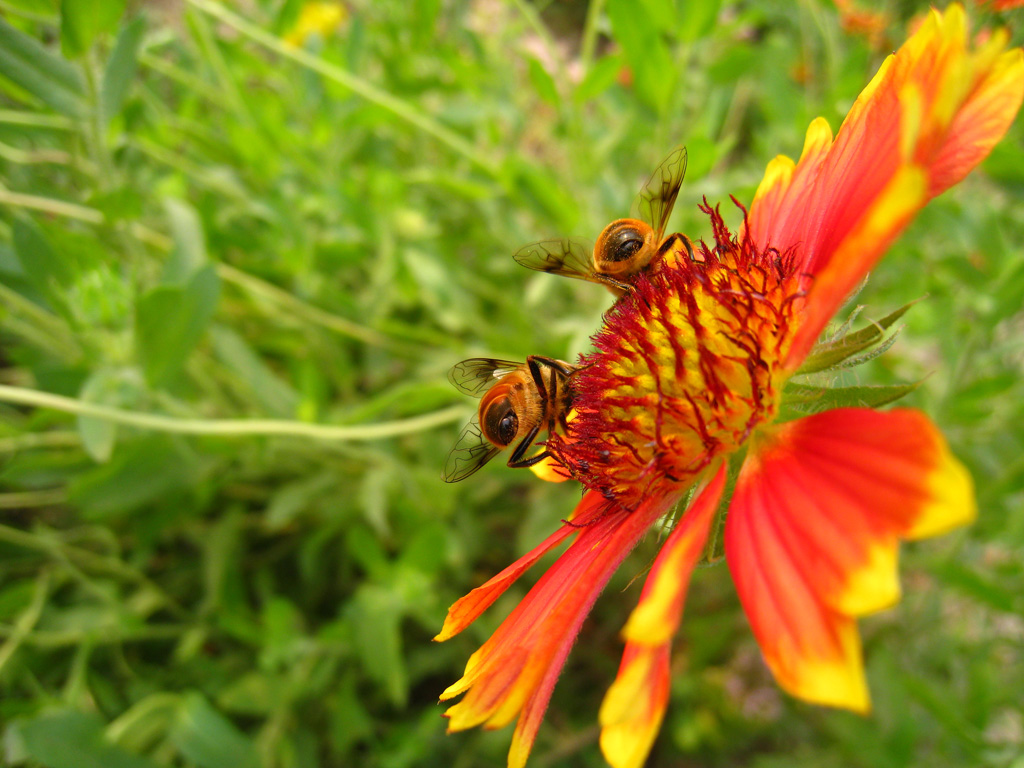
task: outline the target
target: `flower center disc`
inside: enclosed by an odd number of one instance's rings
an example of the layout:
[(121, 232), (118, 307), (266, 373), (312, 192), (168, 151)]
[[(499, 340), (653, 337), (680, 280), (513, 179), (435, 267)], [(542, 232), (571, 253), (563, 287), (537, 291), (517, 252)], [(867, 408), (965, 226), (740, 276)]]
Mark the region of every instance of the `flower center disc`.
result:
[(716, 244), (712, 250), (702, 243), (695, 261), (683, 253), (671, 254), (649, 275), (639, 275), (632, 290), (606, 316), (604, 328), (594, 337), (596, 351), (585, 357), (582, 370), (574, 378), (576, 417), (567, 439), (554, 437), (550, 448), (578, 479), (632, 510), (648, 494), (667, 485), (689, 486), (719, 456), (734, 450), (747, 439), (757, 425), (775, 418), (782, 384), (788, 373), (781, 369), (803, 293), (792, 268), (793, 260), (770, 249), (759, 254), (748, 241), (738, 241), (729, 234), (716, 210), (706, 209), (713, 221)]

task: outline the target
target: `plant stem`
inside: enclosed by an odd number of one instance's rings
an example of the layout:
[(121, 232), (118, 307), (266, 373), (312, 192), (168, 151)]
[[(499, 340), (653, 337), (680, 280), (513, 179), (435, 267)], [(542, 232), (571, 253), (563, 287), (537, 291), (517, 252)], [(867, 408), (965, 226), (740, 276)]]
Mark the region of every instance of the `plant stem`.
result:
[(67, 495), (63, 489), (50, 489), (44, 490), (5, 493), (0, 494), (0, 510), (7, 509), (23, 509), (33, 507), (50, 506), (64, 501)]
[[(131, 629), (119, 629), (110, 627), (88, 631), (80, 630), (54, 630), (34, 632), (19, 636), (19, 642), (42, 648), (54, 648), (79, 645), (85, 642), (100, 645), (115, 643), (138, 642), (160, 640), (173, 640), (178, 638), (192, 627), (185, 625), (165, 624), (167, 625), (148, 625)], [(18, 631), (0, 627), (0, 635), (7, 634), (10, 639)]]
[(463, 406), (453, 406), (439, 411), (405, 419), (379, 423), (344, 426), (331, 426), (284, 420), (254, 419), (184, 419), (155, 414), (140, 413), (86, 402), (76, 399), (25, 388), (0, 385), (0, 401), (50, 409), (97, 418), (128, 426), (179, 434), (212, 435), (224, 437), (257, 436), (287, 436), (329, 441), (373, 440), (419, 432), (459, 420), (466, 415)]
[(188, 4), (214, 17), (248, 38), (281, 56), (300, 64), (349, 89), (365, 99), (388, 110), (403, 120), (433, 136), (454, 151), (479, 167), (493, 177), (498, 177), (499, 167), (477, 150), (466, 140), (411, 104), (334, 64), (325, 61), (301, 49), (290, 47), (278, 38), (230, 11), (218, 3), (207, 0), (187, 0)]
[[(0, 542), (39, 552), (51, 559), (88, 589), (95, 591), (95, 584), (82, 569), (112, 575), (138, 585), (158, 596), (166, 608), (177, 617), (182, 618), (188, 615), (178, 602), (140, 571), (115, 557), (102, 555), (87, 549), (66, 543), (53, 531), (43, 528), (31, 532), (0, 524)], [(109, 602), (114, 600), (107, 592), (100, 591), (99, 597)]]
[[(413, 348), (374, 330), (305, 303), (277, 287), (223, 263), (217, 263), (218, 275), (223, 279), (236, 284), (253, 294), (291, 308), (308, 321), (371, 345), (409, 353)], [(103, 213), (97, 209), (42, 197), (11, 192), (0, 187), (0, 203), (38, 210), (94, 224), (102, 224), (105, 219)], [(166, 252), (173, 246), (172, 241), (164, 235), (148, 228), (135, 221), (131, 226), (131, 232), (138, 239)]]
[(420, 349), (396, 341), (376, 331), (306, 303), (278, 287), (224, 263), (218, 263), (216, 272), (224, 280), (233, 283), (255, 296), (291, 310), (298, 316), (335, 332), (377, 347), (396, 349), (407, 352)]
[(597, 23), (604, 5), (604, 0), (590, 0), (587, 10), (581, 44), (580, 58), (584, 77), (589, 71), (595, 56), (598, 33)]
[(6, 642), (0, 648), (0, 673), (4, 667), (24, 640), (30, 635), (32, 629), (38, 621), (44, 607), (49, 590), (50, 579), (48, 571), (43, 571), (36, 580), (32, 599), (30, 604), (18, 617), (13, 628), (9, 631)]
[(39, 196), (13, 192), (0, 187), (0, 204), (4, 204), (33, 209), (90, 223), (99, 224), (104, 221), (104, 216), (99, 210), (67, 202)]
[(0, 439), (0, 454), (16, 452), (22, 450), (37, 448), (64, 448), (79, 447), (81, 443), (80, 433), (69, 431), (49, 431), (47, 432), (32, 432)]
[(29, 112), (17, 110), (0, 110), (0, 124), (7, 124), (24, 125), (58, 130), (73, 131), (77, 129), (74, 122), (64, 116)]

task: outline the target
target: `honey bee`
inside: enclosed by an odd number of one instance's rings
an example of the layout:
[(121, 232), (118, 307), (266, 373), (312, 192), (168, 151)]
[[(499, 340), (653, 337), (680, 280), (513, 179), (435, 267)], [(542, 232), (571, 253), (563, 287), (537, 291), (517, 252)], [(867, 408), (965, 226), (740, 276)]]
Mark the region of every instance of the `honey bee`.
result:
[(529, 356), (524, 363), (486, 358), (474, 358), (457, 363), (449, 372), (449, 379), (454, 386), (464, 393), (481, 398), (478, 414), (464, 428), (446, 460), (443, 477), (446, 482), (457, 482), (473, 474), (492, 458), (513, 443), (517, 443), (507, 464), (514, 469), (533, 466), (549, 456), (547, 449), (528, 457), (524, 456), (541, 431), (553, 432), (556, 428), (567, 429), (566, 417), (571, 407), (572, 395), (570, 380), (576, 368), (562, 361), (547, 357)]
[(666, 226), (685, 175), (687, 160), (686, 148), (678, 148), (666, 158), (644, 186), (635, 205), (641, 218), (620, 218), (606, 226), (598, 238), (590, 256), (584, 243), (569, 239), (543, 241), (524, 246), (513, 255), (519, 264), (532, 269), (604, 284), (618, 298), (629, 290), (633, 277), (647, 269), (659, 259), (681, 247), (694, 259), (692, 242), (680, 232), (664, 236)]

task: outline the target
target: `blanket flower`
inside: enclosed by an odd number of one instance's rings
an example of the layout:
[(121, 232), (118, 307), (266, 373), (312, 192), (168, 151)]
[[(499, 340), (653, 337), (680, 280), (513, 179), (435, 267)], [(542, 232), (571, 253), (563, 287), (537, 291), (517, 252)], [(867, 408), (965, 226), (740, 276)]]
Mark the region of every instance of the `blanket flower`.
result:
[(437, 640), (450, 638), (468, 625), (546, 552), (570, 539), (572, 543), (469, 662), (462, 678), (442, 693), (442, 701), (464, 694), (446, 713), (451, 732), (471, 727), (499, 728), (517, 719), (508, 766), (524, 766), (562, 665), (590, 608), (614, 571), (651, 526), (689, 498), (657, 557), (623, 633), (626, 644), (621, 667), (599, 711), (602, 751), (615, 768), (640, 768), (654, 742), (669, 699), (669, 649), (683, 612), (688, 583), (720, 507), (725, 508), (724, 553), (743, 607), (768, 666), (783, 689), (810, 702), (865, 712), (870, 708), (856, 619), (899, 600), (897, 558), (899, 541), (931, 536), (970, 522), (976, 514), (971, 479), (931, 420), (916, 410), (839, 407), (785, 420), (783, 406), (797, 376), (866, 348), (871, 332), (814, 346), (837, 310), (923, 205), (972, 171), (1006, 132), (1024, 99), (1024, 58), (1001, 31), (972, 48), (963, 7), (953, 5), (935, 12), (884, 63), (857, 100), (835, 137), (823, 118), (811, 122), (799, 161), (780, 156), (772, 160), (736, 235), (729, 231), (717, 207), (704, 204), (714, 235), (690, 256), (679, 253), (636, 279), (629, 293), (610, 310), (574, 380), (576, 412), (568, 436), (552, 436), (547, 448), (587, 490), (572, 517), (540, 546), (453, 605)]

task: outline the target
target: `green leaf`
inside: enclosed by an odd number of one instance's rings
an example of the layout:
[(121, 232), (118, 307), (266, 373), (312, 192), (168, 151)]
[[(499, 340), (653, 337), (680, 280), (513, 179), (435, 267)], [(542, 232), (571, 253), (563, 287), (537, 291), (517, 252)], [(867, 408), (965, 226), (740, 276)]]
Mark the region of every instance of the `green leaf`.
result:
[(55, 251), (48, 238), (34, 221), (26, 217), (18, 217), (13, 224), (13, 248), (24, 273), (29, 281), (53, 309), (67, 315), (67, 300), (68, 290), (74, 281), (74, 275), (69, 260), (63, 258)]
[(13, 722), (5, 735), (5, 748), (10, 756), (11, 741), (15, 742), (18, 753), (49, 768), (156, 768), (156, 764), (142, 757), (128, 752), (109, 742), (104, 735), (104, 722), (98, 715), (70, 710), (62, 710), (41, 715), (31, 720)]
[(114, 48), (104, 72), (100, 95), (100, 109), (104, 125), (120, 112), (127, 91), (137, 72), (137, 56), (146, 28), (145, 18), (140, 15), (134, 19), (121, 30)]
[(374, 719), (367, 710), (365, 698), (360, 695), (356, 683), (357, 677), (350, 673), (336, 688), (333, 697), (331, 712), (333, 723), (332, 738), (336, 750), (343, 753), (353, 745), (369, 738), (374, 734), (375, 726)]
[(696, 182), (708, 175), (720, 157), (728, 153), (728, 148), (702, 136), (687, 138), (685, 143), (688, 156), (686, 175), (686, 182), (691, 183)]
[(306, 645), (306, 640), (301, 613), (292, 602), (281, 596), (274, 596), (263, 604), (260, 618), (262, 630), (260, 657), (260, 667), (265, 669), (286, 670), (292, 667), (296, 661), (300, 659)]
[(402, 650), (401, 631), (402, 607), (398, 596), (392, 591), (381, 586), (365, 584), (357, 592), (349, 607), (347, 618), (355, 632), (356, 649), (366, 673), (380, 684), (392, 704), (397, 707), (404, 707), (408, 696), (408, 677)]
[(680, 25), (680, 21), (677, 0), (641, 0), (636, 11), (649, 17), (651, 21), (663, 33), (671, 35), (675, 34)]
[[(117, 424), (108, 420), (81, 415), (77, 417), (78, 430), (85, 450), (96, 462), (103, 463), (109, 460), (115, 444), (117, 432)], [(124, 379), (121, 372), (103, 368), (94, 372), (86, 381), (79, 393), (79, 398), (86, 402), (115, 406), (124, 405)]]
[(921, 382), (892, 385), (867, 385), (844, 387), (817, 387), (788, 382), (783, 393), (783, 405), (803, 413), (816, 413), (837, 408), (852, 407), (876, 408), (892, 403), (918, 388)]
[(552, 77), (538, 60), (531, 57), (528, 61), (528, 69), (530, 81), (534, 88), (543, 100), (552, 105), (557, 106), (560, 100), (558, 90)]
[(54, 288), (66, 289), (73, 283), (73, 273), (67, 260), (61, 258), (55, 251), (47, 238), (37, 224), (29, 218), (19, 217), (15, 222), (13, 228), (13, 242), (14, 250), (25, 273), (38, 289), (49, 293)]
[(953, 560), (945, 560), (936, 564), (933, 569), (943, 582), (958, 589), (972, 598), (1002, 612), (1009, 613), (1020, 613), (1019, 606), (1024, 604), (1015, 590), (1008, 589), (991, 579), (985, 578), (975, 570)]
[(229, 712), (253, 716), (270, 714), (287, 693), (287, 681), (283, 675), (275, 675), (259, 672), (249, 672), (229, 684), (219, 693), (216, 701), (219, 707)]
[(181, 200), (171, 198), (164, 200), (164, 207), (168, 218), (173, 244), (173, 248), (162, 275), (162, 283), (166, 285), (184, 285), (207, 261), (206, 242), (201, 220), (193, 207)]
[(226, 326), (214, 324), (209, 331), (215, 355), (233, 372), (232, 382), (238, 392), (254, 403), (266, 414), (282, 418), (294, 418), (299, 408), (299, 394), (277, 375), (254, 351), (242, 336)]
[(55, 21), (56, 19), (59, 4), (59, 0), (6, 0), (4, 5), (42, 16), (52, 16)]
[(538, 166), (529, 163), (515, 155), (509, 155), (506, 160), (506, 166), (503, 171), (513, 187), (517, 196), (553, 221), (555, 231), (573, 231), (579, 218), (579, 207), (577, 199), (565, 192), (558, 180)]
[(1009, 318), (1019, 312), (1021, 303), (1020, 296), (1020, 286), (1024, 285), (1024, 254), (1020, 254), (1008, 246), (1005, 250), (1009, 253), (1014, 253), (1014, 258), (999, 275), (995, 285), (991, 289), (991, 296), (993, 301), (992, 314), (993, 321)]
[(992, 400), (1007, 394), (1020, 383), (1020, 374), (1014, 370), (1009, 370), (993, 376), (984, 376), (971, 381), (965, 382), (965, 386), (956, 389), (956, 400), (975, 401), (983, 405), (991, 405)]
[(935, 681), (905, 669), (900, 669), (901, 681), (912, 699), (922, 706), (941, 724), (947, 732), (968, 743), (979, 745), (982, 741), (982, 735), (972, 723), (967, 720), (961, 707), (961, 702), (950, 696), (948, 681), (944, 681), (940, 686)]
[(297, 517), (308, 510), (317, 499), (324, 496), (328, 490), (336, 485), (336, 479), (332, 472), (321, 472), (277, 487), (271, 496), (265, 512), (265, 523), (270, 530), (280, 530), (294, 523)]
[(348, 533), (346, 545), (348, 554), (353, 562), (358, 564), (367, 574), (370, 579), (386, 580), (390, 578), (391, 562), (375, 535), (365, 526), (359, 526), (351, 529)]
[(85, 53), (100, 34), (112, 31), (123, 14), (128, 0), (61, 0), (61, 45), (63, 54), (70, 58), (78, 57)]
[(389, 492), (394, 489), (395, 467), (387, 464), (382, 464), (370, 468), (364, 472), (358, 492), (359, 503), (362, 508), (364, 518), (379, 538), (386, 540), (391, 533), (388, 517), (389, 505)]
[(299, 18), (303, 6), (307, 0), (285, 0), (278, 11), (273, 24), (273, 29), (276, 35), (282, 36), (292, 29), (296, 24)]
[(891, 326), (921, 299), (917, 299), (904, 305), (870, 326), (853, 333), (848, 333), (837, 339), (817, 344), (799, 369), (798, 374), (808, 374), (833, 368), (854, 355), (879, 342), (885, 330)]
[(687, 2), (683, 4), (681, 13), (682, 17), (677, 28), (677, 32), (681, 40), (692, 42), (707, 36), (714, 30), (717, 20), (722, 0), (703, 0), (699, 2)]
[(12, 623), (31, 603), (36, 592), (36, 586), (34, 582), (26, 579), (5, 585), (0, 591), (0, 621)]
[(615, 83), (623, 66), (623, 61), (620, 55), (613, 54), (601, 58), (592, 65), (577, 87), (573, 95), (577, 102), (587, 102), (599, 96)]
[(725, 86), (731, 86), (741, 79), (748, 76), (751, 71), (755, 69), (758, 57), (757, 49), (749, 46), (737, 46), (728, 49), (706, 66), (706, 75), (712, 83)]
[(0, 74), (48, 106), (65, 115), (80, 118), (85, 112), (85, 87), (83, 78), (77, 69), (67, 61), (53, 54), (38, 41), (6, 23), (0, 17)]
[(1024, 150), (1018, 142), (1005, 141), (997, 144), (982, 165), (982, 169), (989, 175), (998, 180), (1019, 184), (1024, 183)]
[(607, 11), (615, 37), (622, 46), (633, 74), (634, 86), (639, 97), (656, 112), (661, 112), (669, 100), (675, 84), (676, 69), (662, 35), (655, 23), (655, 18), (647, 13), (639, 12), (634, 0), (608, 0)]
[(240, 731), (199, 693), (193, 692), (186, 695), (171, 735), (171, 740), (188, 761), (193, 762), (201, 768), (258, 768), (259, 764), (255, 747)]
[(144, 752), (163, 741), (180, 707), (180, 696), (174, 693), (160, 691), (148, 695), (136, 701), (116, 718), (116, 723), (108, 727), (107, 732), (120, 746), (135, 752)]
[(214, 267), (210, 265), (197, 271), (184, 287), (163, 285), (151, 290), (139, 299), (136, 309), (135, 328), (136, 351), (148, 382), (155, 387), (166, 384), (177, 375), (213, 317), (219, 297), (220, 284)]
[(180, 494), (192, 488), (196, 481), (197, 472), (193, 458), (166, 436), (158, 435), (134, 440), (131, 450), (118, 451), (107, 463), (94, 467), (91, 471), (78, 475), (68, 486), (69, 497), (81, 508), (83, 516), (95, 520), (127, 514), (150, 505), (158, 504), (175, 493)]

